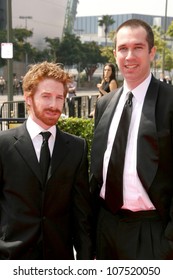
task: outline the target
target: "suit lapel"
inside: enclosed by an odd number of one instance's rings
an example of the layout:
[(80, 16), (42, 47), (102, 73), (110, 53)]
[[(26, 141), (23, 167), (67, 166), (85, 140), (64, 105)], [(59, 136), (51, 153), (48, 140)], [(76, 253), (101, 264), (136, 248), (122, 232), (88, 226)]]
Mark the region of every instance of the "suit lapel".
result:
[(65, 156), (68, 152), (69, 148), (68, 149), (69, 140), (66, 140), (64, 134), (57, 128), (57, 130), (55, 142), (52, 156), (50, 164), (50, 167), (48, 173), (48, 180), (49, 180), (58, 167), (62, 162)]
[[(155, 114), (157, 98), (158, 96), (159, 83), (153, 76), (148, 89), (146, 95), (144, 102), (140, 123), (138, 135), (137, 150), (137, 169), (139, 177), (144, 187), (148, 190), (155, 176), (158, 166), (158, 160), (159, 154), (156, 124)], [(120, 88), (113, 97), (107, 107), (101, 118), (101, 120), (98, 124), (96, 129), (94, 133), (94, 138), (92, 150), (93, 157), (91, 169), (93, 173), (97, 179), (102, 178), (102, 169), (104, 153), (107, 145), (107, 140), (110, 123), (118, 101), (120, 96), (122, 92), (122, 88)]]
[[(32, 142), (28, 132), (26, 128), (26, 124), (22, 124), (16, 131), (14, 137), (16, 140), (14, 144), (19, 153), (26, 163), (32, 170), (36, 177), (42, 182), (42, 179), (40, 167), (38, 162)], [(50, 164), (50, 168), (49, 168), (47, 181), (49, 180), (52, 175), (61, 163), (68, 152), (68, 142), (65, 138), (63, 133), (57, 128), (57, 130), (55, 142), (52, 156)]]
[(31, 168), (33, 172), (40, 181), (42, 181), (40, 168), (32, 142), (28, 132), (26, 128), (26, 123), (25, 123), (16, 129), (16, 131), (14, 136), (16, 140), (16, 141), (14, 144), (16, 148), (27, 165)]
[(143, 106), (140, 123), (138, 135), (137, 154), (137, 169), (139, 177), (144, 187), (147, 189), (150, 187), (153, 180), (155, 176), (158, 166), (158, 156), (159, 158), (158, 149), (158, 144), (156, 124), (155, 115), (156, 105), (158, 94), (159, 83), (153, 76), (148, 89), (146, 95)]
[(122, 92), (122, 88), (120, 88), (120, 89), (116, 91), (102, 115), (98, 124), (95, 130), (94, 135), (91, 158), (92, 157), (93, 157), (91, 169), (93, 174), (94, 174), (97, 179), (102, 178), (102, 169), (104, 153), (106, 149), (109, 129), (112, 118), (113, 115), (119, 99)]

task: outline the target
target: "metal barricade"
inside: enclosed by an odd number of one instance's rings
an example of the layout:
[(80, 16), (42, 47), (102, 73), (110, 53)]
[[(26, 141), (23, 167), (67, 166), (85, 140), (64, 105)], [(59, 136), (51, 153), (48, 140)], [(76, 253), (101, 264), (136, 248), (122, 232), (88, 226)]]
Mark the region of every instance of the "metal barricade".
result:
[[(24, 121), (27, 117), (27, 112), (26, 108), (25, 101), (9, 101), (1, 104), (0, 111), (0, 130), (6, 130), (13, 127), (17, 126), (24, 122)], [(89, 117), (90, 113), (94, 110), (97, 100), (98, 96), (97, 95), (94, 95), (90, 96), (77, 96), (73, 97), (70, 99), (66, 99), (65, 102), (63, 110), (63, 114), (68, 117), (87, 118)]]
[(68, 117), (89, 118), (90, 112), (94, 110), (97, 99), (97, 95), (93, 95), (95, 96), (76, 96), (71, 98), (66, 101), (68, 105), (67, 108), (67, 113), (66, 111)]
[(18, 125), (22, 123), (27, 117), (27, 112), (26, 108), (25, 103), (24, 101), (10, 101), (2, 103), (0, 110), (0, 126), (1, 130), (6, 130), (10, 128)]
[(89, 96), (89, 105), (88, 106), (89, 108), (88, 117), (90, 114), (95, 108), (98, 97), (98, 95), (92, 95), (94, 96)]

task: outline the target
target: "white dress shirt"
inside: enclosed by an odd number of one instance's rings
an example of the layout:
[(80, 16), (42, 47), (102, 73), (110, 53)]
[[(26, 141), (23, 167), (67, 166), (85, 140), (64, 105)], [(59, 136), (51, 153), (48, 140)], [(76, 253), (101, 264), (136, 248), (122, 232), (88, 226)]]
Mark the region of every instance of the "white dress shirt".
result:
[[(129, 130), (126, 149), (124, 169), (123, 178), (123, 204), (122, 209), (128, 209), (134, 211), (147, 210), (151, 210), (155, 209), (154, 206), (150, 200), (148, 195), (146, 191), (142, 185), (137, 173), (136, 165), (137, 159), (137, 139), (142, 110), (143, 105), (145, 97), (151, 78), (151, 73), (146, 80), (141, 84), (130, 92), (134, 93), (133, 94), (133, 100), (132, 115)], [(124, 82), (123, 92), (120, 98), (110, 125), (108, 136), (107, 148), (104, 155), (103, 168), (103, 184), (101, 190), (100, 195), (104, 200), (105, 196), (105, 188), (106, 180), (108, 165), (111, 153), (114, 140), (119, 122), (122, 112), (129, 90)]]
[(51, 127), (47, 130), (45, 130), (32, 120), (33, 119), (29, 116), (26, 123), (26, 126), (32, 141), (36, 154), (38, 160), (39, 162), (40, 156), (40, 152), (43, 139), (42, 135), (40, 135), (40, 132), (46, 131), (50, 131), (51, 135), (48, 141), (50, 152), (51, 156), (52, 156), (54, 144), (55, 143), (56, 131), (56, 127), (55, 125)]

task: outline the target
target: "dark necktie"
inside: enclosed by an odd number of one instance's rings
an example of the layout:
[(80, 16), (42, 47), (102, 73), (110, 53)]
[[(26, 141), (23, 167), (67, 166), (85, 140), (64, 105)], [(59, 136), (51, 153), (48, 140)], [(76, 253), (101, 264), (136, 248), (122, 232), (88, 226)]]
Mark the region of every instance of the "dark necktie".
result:
[(107, 172), (106, 186), (105, 201), (107, 207), (112, 213), (116, 213), (121, 207), (123, 204), (123, 177), (124, 163), (126, 147), (129, 127), (130, 122), (131, 118), (132, 108), (132, 102), (133, 94), (130, 92), (127, 100), (124, 106), (123, 110), (117, 130), (113, 145)]
[(47, 176), (48, 171), (50, 162), (50, 152), (48, 144), (49, 137), (51, 136), (51, 133), (47, 131), (48, 132), (41, 132), (40, 134), (42, 135), (43, 139), (42, 146), (41, 144), (40, 159), (40, 164), (43, 180), (44, 184), (46, 182)]

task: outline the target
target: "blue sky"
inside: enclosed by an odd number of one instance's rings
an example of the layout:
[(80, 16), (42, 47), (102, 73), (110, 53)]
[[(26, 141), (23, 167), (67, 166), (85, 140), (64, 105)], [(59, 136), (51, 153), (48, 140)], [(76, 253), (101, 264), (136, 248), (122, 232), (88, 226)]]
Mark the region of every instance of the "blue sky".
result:
[[(166, 0), (79, 0), (79, 2), (77, 12), (77, 16), (84, 16), (101, 15), (110, 14), (108, 15), (118, 14), (122, 14), (133, 13), (163, 16), (165, 15), (165, 10)], [(173, 0), (167, 0), (167, 16), (169, 16), (173, 17)]]

